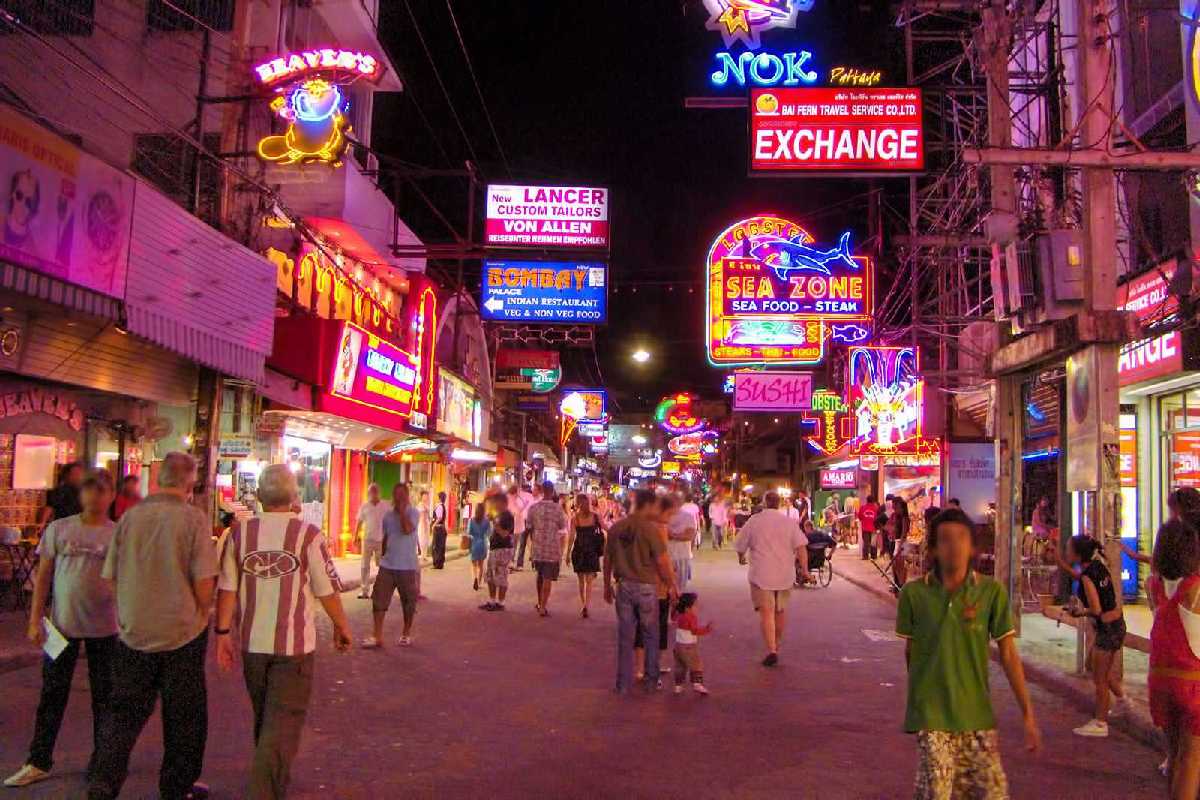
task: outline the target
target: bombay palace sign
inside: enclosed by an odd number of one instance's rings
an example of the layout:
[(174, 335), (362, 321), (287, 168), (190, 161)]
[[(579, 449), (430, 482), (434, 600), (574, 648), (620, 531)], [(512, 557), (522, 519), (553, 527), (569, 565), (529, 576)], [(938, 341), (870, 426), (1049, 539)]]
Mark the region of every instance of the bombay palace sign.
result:
[(499, 185), (487, 186), (485, 230), (486, 244), (504, 247), (607, 250), (610, 242), (609, 231), (608, 189), (600, 187)]
[(823, 244), (795, 222), (773, 215), (758, 215), (733, 224), (716, 238), (707, 257), (707, 352), (712, 365), (789, 364), (815, 364), (823, 361), (827, 339), (847, 344), (859, 343), (868, 337), (873, 305), (873, 267), (869, 258), (853, 253), (850, 233), (843, 234), (835, 243)]

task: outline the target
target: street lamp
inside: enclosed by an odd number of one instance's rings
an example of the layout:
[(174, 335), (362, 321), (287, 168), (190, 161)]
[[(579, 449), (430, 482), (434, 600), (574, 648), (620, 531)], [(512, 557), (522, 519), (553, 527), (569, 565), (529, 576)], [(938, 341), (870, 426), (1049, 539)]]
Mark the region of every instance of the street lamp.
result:
[(651, 358), (651, 354), (645, 349), (640, 348), (632, 353), (632, 358), (636, 363), (643, 364), (647, 363)]

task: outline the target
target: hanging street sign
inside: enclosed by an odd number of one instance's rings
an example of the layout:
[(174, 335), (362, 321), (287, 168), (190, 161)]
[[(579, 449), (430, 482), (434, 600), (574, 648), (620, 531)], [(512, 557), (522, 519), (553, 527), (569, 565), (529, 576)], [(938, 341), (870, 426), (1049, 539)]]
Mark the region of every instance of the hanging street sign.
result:
[(568, 187), (509, 185), (488, 185), (486, 200), (485, 243), (499, 247), (608, 250), (610, 244), (608, 199), (610, 190), (600, 187)]
[(484, 276), (480, 306), (482, 318), (487, 321), (556, 324), (600, 324), (607, 321), (608, 280), (608, 265), (598, 262), (576, 263), (572, 262), (491, 261), (484, 262)]

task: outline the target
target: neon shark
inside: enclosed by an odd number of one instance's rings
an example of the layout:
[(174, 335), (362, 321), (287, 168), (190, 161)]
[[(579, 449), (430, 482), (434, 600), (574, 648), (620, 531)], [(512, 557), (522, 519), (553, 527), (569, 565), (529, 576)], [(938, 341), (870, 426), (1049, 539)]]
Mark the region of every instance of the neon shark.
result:
[(794, 271), (816, 271), (828, 276), (832, 273), (828, 265), (839, 261), (852, 268), (857, 269), (859, 265), (853, 260), (850, 250), (850, 233), (846, 232), (842, 236), (837, 247), (829, 250), (817, 250), (805, 243), (806, 235), (802, 233), (791, 239), (773, 237), (752, 247), (749, 255), (772, 269), (779, 280), (786, 283), (788, 274)]

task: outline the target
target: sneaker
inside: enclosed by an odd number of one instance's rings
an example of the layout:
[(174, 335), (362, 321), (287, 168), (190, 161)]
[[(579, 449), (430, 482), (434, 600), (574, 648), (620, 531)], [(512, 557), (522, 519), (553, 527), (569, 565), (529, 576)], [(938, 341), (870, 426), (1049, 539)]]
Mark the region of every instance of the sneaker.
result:
[(709, 692), (705, 686), (701, 683), (693, 683), (692, 685), (693, 691), (701, 695), (707, 696)]
[(1107, 723), (1096, 719), (1092, 719), (1086, 724), (1074, 729), (1073, 733), (1077, 735), (1087, 737), (1102, 738), (1107, 737), (1109, 732)]
[(479, 605), (478, 608), (485, 611), (490, 611), (494, 610), (495, 604), (489, 601)]
[(24, 764), (19, 770), (4, 781), (4, 785), (8, 787), (23, 787), (46, 779), (50, 777), (50, 772), (42, 770), (30, 764)]
[(585, 608), (581, 609), (581, 618), (586, 619), (589, 617), (589, 613), (587, 608), (585, 607)]
[(363, 593), (361, 593), (357, 595), (358, 599), (371, 599), (369, 594)]
[(197, 782), (193, 784), (192, 788), (188, 793), (184, 795), (185, 800), (207, 800), (210, 795), (210, 787), (206, 784)]
[(1110, 708), (1109, 718), (1117, 718), (1127, 716), (1131, 713), (1132, 707), (1128, 697), (1115, 698)]
[(1160, 763), (1158, 768), (1159, 772), (1165, 777), (1169, 775), (1170, 767), (1170, 760), (1169, 756)]
[(683, 690), (682, 684), (676, 684), (673, 689), (674, 694), (679, 695), (677, 694), (682, 694)]
[(493, 609), (495, 611), (504, 611), (505, 607), (504, 603), (500, 602), (496, 602)]
[(766, 667), (773, 667), (777, 665), (778, 661), (778, 657), (777, 653), (770, 653), (762, 660), (762, 665)]
[(414, 642), (410, 636), (401, 636), (398, 641), (398, 645), (403, 646), (411, 646)]
[(473, 590), (478, 592), (479, 588), (479, 582), (477, 579), (473, 581)]
[(372, 636), (363, 639), (360, 646), (364, 649), (377, 649), (382, 647), (381, 641)]

